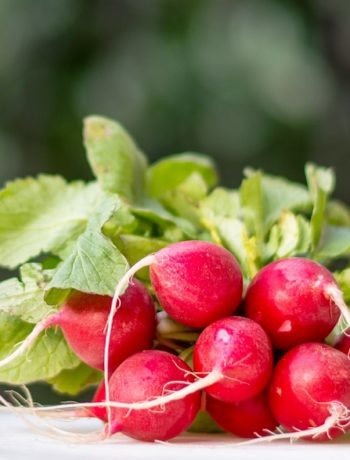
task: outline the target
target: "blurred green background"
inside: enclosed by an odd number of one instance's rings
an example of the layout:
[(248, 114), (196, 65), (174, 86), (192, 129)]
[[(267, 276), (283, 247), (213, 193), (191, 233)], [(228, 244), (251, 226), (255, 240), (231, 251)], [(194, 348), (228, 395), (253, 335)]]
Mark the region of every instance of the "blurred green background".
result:
[[(308, 160), (335, 167), (338, 179), (336, 196), (350, 203), (348, 176), (350, 167), (350, 0), (153, 0), (0, 0), (0, 185), (18, 176), (34, 175), (40, 172), (59, 173), (70, 179), (91, 177), (81, 140), (82, 119), (86, 114), (97, 113), (115, 118), (124, 124), (152, 161), (164, 155), (189, 150), (207, 153), (216, 159), (223, 182), (229, 186), (238, 185), (244, 167), (249, 165), (302, 181), (304, 164)], [(34, 394), (44, 400), (43, 389), (39, 387)]]
[(152, 160), (167, 154), (188, 150), (205, 152), (216, 158), (224, 182), (228, 185), (238, 184), (244, 166), (251, 165), (295, 179), (303, 179), (303, 166), (307, 159), (334, 166), (338, 175), (338, 196), (347, 200), (347, 173), (350, 169), (350, 2), (346, 0), (313, 0), (300, 2), (273, 0), (0, 0), (0, 183), (18, 176), (42, 172), (59, 173), (71, 178), (90, 178), (81, 141), (81, 121), (86, 114), (97, 113), (114, 117), (125, 125)]

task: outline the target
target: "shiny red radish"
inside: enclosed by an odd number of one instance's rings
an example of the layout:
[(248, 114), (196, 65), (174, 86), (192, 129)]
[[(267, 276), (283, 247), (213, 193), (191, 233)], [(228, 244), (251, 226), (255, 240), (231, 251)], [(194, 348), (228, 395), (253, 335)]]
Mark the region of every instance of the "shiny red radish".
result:
[[(169, 353), (156, 350), (148, 350), (134, 355), (125, 360), (115, 371), (109, 380), (110, 394), (110, 400), (125, 403), (134, 403), (153, 400), (161, 396), (180, 390), (193, 381), (191, 370), (187, 364), (179, 358)], [(190, 426), (200, 408), (201, 396), (199, 390), (181, 399), (163, 405), (150, 408), (131, 410), (127, 408), (118, 408), (112, 407), (111, 414), (111, 433), (121, 432), (133, 438), (145, 441), (164, 441), (174, 438)]]
[(206, 388), (206, 392), (217, 399), (231, 403), (251, 398), (260, 393), (266, 386), (271, 375), (273, 363), (272, 347), (268, 336), (258, 323), (244, 317), (228, 317), (217, 321), (206, 328), (199, 337), (194, 347), (194, 371), (203, 377), (215, 373), (219, 375), (217, 382)]
[[(287, 430), (295, 433), (287, 433), (282, 437), (297, 438), (306, 437), (317, 441), (335, 438), (350, 430), (350, 360), (345, 354), (327, 345), (315, 342), (302, 344), (294, 348), (284, 355), (277, 365), (272, 380), (269, 393), (270, 407), (277, 421)], [(277, 439), (283, 435), (277, 435)]]
[(287, 350), (301, 343), (312, 341), (323, 341), (336, 325), (341, 315), (348, 321), (350, 317), (348, 308), (344, 303), (341, 292), (332, 274), (323, 266), (312, 260), (296, 257), (278, 260), (264, 267), (254, 278), (248, 288), (245, 300), (245, 310), (247, 316), (260, 324), (270, 336), (272, 343), (276, 348)]

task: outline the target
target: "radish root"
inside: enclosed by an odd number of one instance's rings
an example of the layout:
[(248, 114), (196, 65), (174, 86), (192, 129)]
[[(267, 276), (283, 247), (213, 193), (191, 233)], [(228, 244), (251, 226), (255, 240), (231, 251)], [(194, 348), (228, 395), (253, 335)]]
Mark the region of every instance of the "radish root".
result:
[[(139, 261), (128, 270), (120, 280), (116, 286), (111, 305), (111, 307), (107, 321), (105, 333), (106, 333), (104, 356), (104, 373), (105, 395), (105, 399), (108, 404), (110, 401), (109, 376), (109, 352), (111, 337), (113, 322), (114, 317), (120, 305), (120, 297), (127, 288), (131, 279), (137, 271), (152, 264), (156, 261), (155, 256), (152, 254), (147, 256)], [(107, 406), (107, 414), (108, 426), (111, 427), (111, 410), (110, 406)]]
[(344, 330), (348, 327), (350, 326), (350, 311), (344, 300), (343, 294), (341, 290), (335, 285), (331, 284), (326, 289), (326, 295), (328, 295), (330, 299), (334, 302), (339, 309), (341, 313), (341, 318), (345, 323)]
[(36, 325), (31, 332), (22, 342), (13, 353), (0, 360), (0, 368), (1, 368), (9, 364), (24, 353), (28, 349), (30, 348), (40, 334), (48, 327), (55, 324), (57, 318), (56, 314), (50, 316), (36, 324)]
[(247, 445), (265, 442), (271, 442), (276, 440), (287, 439), (292, 442), (307, 437), (311, 438), (315, 440), (325, 433), (329, 439), (331, 439), (330, 430), (335, 428), (341, 430), (344, 434), (350, 429), (350, 411), (344, 404), (338, 401), (334, 401), (330, 403), (329, 412), (330, 414), (322, 425), (302, 430), (297, 429), (293, 432), (283, 432), (281, 428), (277, 429), (278, 433), (274, 433), (267, 430), (265, 431), (270, 434), (267, 436), (256, 435), (259, 436), (255, 439), (238, 443), (237, 445)]

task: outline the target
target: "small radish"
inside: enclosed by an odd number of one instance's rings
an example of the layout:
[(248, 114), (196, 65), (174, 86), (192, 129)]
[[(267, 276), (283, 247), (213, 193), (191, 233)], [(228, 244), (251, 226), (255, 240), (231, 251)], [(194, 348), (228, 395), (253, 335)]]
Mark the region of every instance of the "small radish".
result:
[(272, 349), (269, 338), (260, 325), (249, 319), (241, 317), (229, 317), (217, 321), (206, 328), (199, 337), (195, 345), (193, 361), (195, 372), (199, 375), (207, 375), (218, 374), (218, 382), (206, 388), (206, 392), (217, 399), (231, 403), (254, 397), (264, 389), (268, 382), (271, 375), (273, 362)]
[(350, 324), (350, 313), (344, 302), (342, 293), (331, 273), (323, 266), (311, 260), (302, 258), (288, 258), (276, 261), (263, 268), (255, 277), (248, 288), (245, 300), (246, 315), (261, 325), (269, 335), (274, 346), (280, 349), (287, 350), (298, 344), (310, 341), (323, 341), (336, 325), (342, 313), (346, 322)]
[[(193, 381), (192, 372), (188, 365), (179, 358), (166, 352), (151, 350), (135, 354), (124, 361), (115, 371), (109, 380), (111, 401), (130, 403), (150, 400), (169, 393), (178, 391)], [(199, 390), (179, 400), (171, 402), (163, 406), (159, 406), (152, 409), (134, 410), (118, 408), (112, 408), (111, 415), (111, 426), (110, 433), (122, 432), (128, 436), (145, 441), (153, 441), (157, 440), (166, 441), (178, 435), (190, 426), (198, 412), (200, 407), (201, 396)]]
[(227, 250), (222, 247), (209, 242), (196, 240), (194, 241), (185, 241), (172, 244), (145, 258), (136, 263), (123, 277), (116, 288), (114, 298), (116, 300), (128, 284), (130, 279), (137, 271), (146, 266), (150, 266), (150, 277), (156, 295), (165, 311), (175, 320), (185, 325), (196, 328), (202, 328), (221, 318), (232, 314), (239, 305), (242, 297), (243, 282), (240, 268), (234, 256)]
[(272, 436), (271, 439), (278, 439), (282, 437), (295, 438), (308, 437), (308, 439), (322, 440), (335, 438), (350, 430), (350, 361), (346, 355), (327, 345), (319, 343), (305, 343), (294, 348), (284, 355), (277, 365), (271, 383), (269, 396), (271, 409), (276, 419), (285, 429), (296, 433), (288, 433)]
[(333, 347), (341, 351), (350, 357), (350, 328), (347, 328), (337, 339)]
[(202, 328), (221, 318), (232, 314), (239, 305), (242, 295), (242, 276), (240, 268), (234, 256), (227, 250), (217, 245), (202, 241), (187, 241), (173, 244), (157, 252), (154, 263), (150, 265), (150, 275), (153, 288), (160, 303), (166, 312), (177, 321), (188, 326), (196, 328)]
[[(26, 351), (45, 328), (52, 326), (60, 326), (65, 337), (70, 346), (81, 360), (92, 367), (104, 370), (105, 327), (111, 306), (112, 297), (75, 292), (67, 300), (60, 310), (38, 323), (30, 334), (18, 348), (10, 355), (0, 361), (0, 367), (4, 366)], [(147, 348), (151, 347), (155, 332), (156, 324), (155, 307), (153, 301), (146, 288), (138, 280), (134, 280), (120, 299), (120, 306), (116, 315), (116, 321), (112, 328), (109, 357), (109, 370), (113, 371), (123, 360), (132, 354)]]
[(206, 408), (208, 412), (218, 425), (226, 431), (243, 438), (252, 438), (258, 436), (265, 436), (276, 430), (278, 424), (273, 416), (268, 403), (268, 398), (266, 393), (261, 393), (253, 398), (231, 404), (229, 404), (208, 396), (206, 402)]

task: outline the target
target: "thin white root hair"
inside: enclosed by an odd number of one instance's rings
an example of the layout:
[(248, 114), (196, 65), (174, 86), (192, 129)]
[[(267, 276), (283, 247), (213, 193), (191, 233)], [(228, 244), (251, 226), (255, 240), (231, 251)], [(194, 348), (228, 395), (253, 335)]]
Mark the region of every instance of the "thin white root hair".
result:
[[(44, 407), (26, 406), (22, 406), (21, 401), (29, 404), (29, 401), (27, 400), (21, 395), (13, 393), (10, 398), (18, 405), (15, 406), (0, 395), (0, 402), (3, 406), (3, 408), (16, 414), (35, 432), (57, 440), (62, 440), (77, 444), (102, 442), (108, 437), (104, 429), (95, 431), (88, 433), (79, 433), (63, 430), (42, 419), (43, 417), (64, 418), (68, 420), (66, 412), (60, 413), (65, 415), (62, 417), (57, 417), (59, 411), (51, 411), (41, 413), (40, 409)], [(34, 419), (37, 423), (40, 420), (42, 427), (33, 421)]]
[[(155, 256), (152, 254), (147, 256), (139, 261), (129, 269), (119, 281), (115, 289), (107, 322), (105, 331), (106, 335), (104, 353), (104, 373), (105, 395), (105, 399), (108, 404), (110, 401), (109, 374), (109, 352), (111, 337), (114, 316), (120, 306), (120, 297), (127, 288), (131, 279), (137, 271), (154, 263), (156, 260)], [(110, 406), (107, 406), (107, 413), (108, 427), (111, 427), (111, 410)]]
[(9, 400), (0, 395), (0, 410), (5, 411), (13, 410), (15, 407), (18, 413), (19, 412), (26, 414), (34, 415), (45, 418), (60, 419), (68, 421), (76, 420), (82, 418), (96, 417), (93, 412), (86, 409), (80, 409), (61, 411), (63, 410), (56, 410), (41, 412), (36, 409), (43, 407), (37, 403), (34, 403), (32, 396), (29, 390), (26, 386), (20, 386), (24, 394), (20, 394), (18, 391), (10, 390), (5, 390)]
[(247, 445), (273, 441), (287, 439), (293, 442), (303, 438), (309, 438), (316, 439), (324, 434), (330, 439), (332, 439), (330, 432), (330, 430), (335, 428), (338, 429), (344, 433), (350, 429), (350, 411), (344, 404), (339, 401), (334, 401), (329, 404), (329, 412), (330, 414), (326, 419), (322, 425), (302, 430), (295, 428), (293, 432), (285, 432), (280, 428), (276, 429), (277, 433), (276, 434), (268, 430), (265, 431), (270, 434), (267, 436), (260, 436), (255, 439), (241, 442), (236, 445)]
[(346, 328), (350, 326), (350, 311), (344, 300), (343, 294), (341, 290), (334, 284), (330, 284), (326, 289), (326, 293), (329, 297), (336, 305), (339, 309), (341, 313), (341, 319), (343, 320), (345, 324), (344, 329), (342, 332), (344, 332)]
[(167, 404), (174, 401), (182, 399), (189, 395), (194, 393), (218, 382), (224, 377), (222, 373), (218, 371), (213, 371), (205, 377), (194, 382), (179, 390), (169, 394), (145, 401), (130, 403), (124, 403), (115, 401), (90, 403), (72, 403), (43, 407), (39, 407), (34, 410), (39, 411), (63, 410), (71, 409), (92, 408), (101, 407), (120, 408), (124, 409), (139, 410), (149, 409)]
[(4, 367), (12, 362), (30, 348), (42, 331), (43, 332), (51, 323), (51, 318), (53, 317), (48, 317), (47, 319), (40, 322), (36, 324), (36, 325), (31, 332), (11, 354), (0, 360), (0, 368)]

